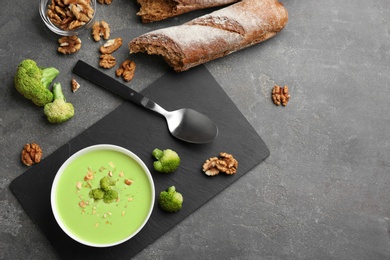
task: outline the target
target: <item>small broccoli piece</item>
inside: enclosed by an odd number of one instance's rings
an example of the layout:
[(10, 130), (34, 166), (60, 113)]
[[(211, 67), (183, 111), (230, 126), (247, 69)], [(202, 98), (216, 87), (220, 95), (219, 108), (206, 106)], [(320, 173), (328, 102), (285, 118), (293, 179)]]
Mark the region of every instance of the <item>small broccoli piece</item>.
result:
[(58, 76), (59, 72), (56, 68), (52, 67), (44, 68), (38, 67), (35, 61), (30, 59), (26, 59), (21, 62), (18, 66), (14, 79), (15, 89), (26, 98), (32, 100), (33, 103), (38, 106), (43, 106), (53, 101), (53, 93), (48, 89), (53, 80)]
[(106, 203), (111, 203), (117, 200), (118, 198), (118, 193), (116, 190), (112, 189), (112, 186), (115, 186), (115, 181), (111, 180), (110, 177), (106, 176), (100, 179), (100, 188), (97, 188), (93, 189), (89, 192), (89, 196), (94, 199), (97, 200), (104, 199), (102, 200)]
[(180, 158), (178, 154), (174, 151), (170, 149), (162, 150), (161, 150), (157, 148), (153, 150), (152, 155), (158, 160), (153, 163), (155, 170), (160, 172), (169, 173), (174, 172), (179, 167), (180, 163)]
[(108, 191), (107, 189), (104, 193), (103, 201), (106, 203), (111, 203), (117, 200), (118, 198), (118, 192), (114, 190), (110, 189)]
[(160, 206), (165, 210), (169, 212), (175, 212), (179, 211), (182, 207), (183, 199), (183, 197), (181, 193), (177, 192), (174, 186), (170, 186), (167, 190), (160, 193), (158, 201)]
[(62, 88), (60, 83), (54, 83), (53, 88), (54, 98), (53, 102), (49, 103), (44, 106), (44, 112), (47, 117), (48, 121), (51, 123), (60, 123), (64, 122), (68, 120), (74, 116), (74, 108), (72, 104), (67, 102), (66, 101), (64, 94), (63, 96)]
[(98, 188), (94, 188), (96, 189), (92, 189), (89, 193), (89, 196), (94, 199), (97, 200), (103, 199), (103, 198), (105, 194), (105, 193), (102, 189)]
[(103, 191), (107, 191), (111, 189), (111, 187), (109, 186), (114, 186), (115, 185), (115, 181), (111, 180), (110, 177), (106, 176), (104, 177), (100, 180), (100, 187)]

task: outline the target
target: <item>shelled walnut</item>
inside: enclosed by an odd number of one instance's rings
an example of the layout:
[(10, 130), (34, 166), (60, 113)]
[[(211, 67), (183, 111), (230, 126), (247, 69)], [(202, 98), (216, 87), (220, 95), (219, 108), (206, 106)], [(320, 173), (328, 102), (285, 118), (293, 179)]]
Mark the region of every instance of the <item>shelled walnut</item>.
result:
[(238, 162), (232, 155), (225, 152), (221, 152), (219, 156), (220, 157), (213, 157), (205, 161), (203, 165), (202, 169), (205, 174), (209, 176), (213, 176), (217, 175), (221, 172), (223, 172), (229, 175), (235, 174), (237, 171), (238, 166)]
[(97, 0), (100, 4), (104, 4), (109, 5), (112, 3), (112, 0)]
[(71, 54), (76, 52), (80, 50), (81, 48), (81, 40), (76, 36), (64, 36), (59, 39), (58, 42), (60, 46), (58, 48), (58, 52), (65, 54)]
[(132, 80), (133, 79), (136, 67), (136, 65), (134, 61), (129, 60), (125, 60), (121, 65), (116, 71), (116, 76), (120, 77), (121, 75), (123, 79), (128, 82)]
[(100, 47), (100, 52), (103, 54), (110, 54), (117, 50), (118, 49), (122, 46), (122, 39), (120, 38), (114, 38), (116, 39), (111, 39), (107, 41), (104, 45)]
[(72, 92), (76, 92), (80, 87), (80, 84), (74, 79), (72, 79), (71, 82), (71, 88)]
[(93, 38), (96, 42), (100, 41), (102, 37), (106, 40), (109, 39), (110, 35), (110, 28), (108, 24), (108, 23), (103, 20), (99, 22), (95, 22), (92, 27), (92, 34)]
[(110, 54), (102, 54), (101, 56), (100, 54), (100, 59), (99, 66), (100, 66), (107, 69), (114, 67), (116, 64), (116, 58)]
[(32, 166), (30, 165), (36, 164), (40, 162), (42, 157), (42, 150), (39, 145), (35, 143), (30, 143), (32, 144), (27, 143), (24, 147), (22, 151), (21, 158), (22, 162), (27, 166)]
[(272, 99), (275, 104), (279, 106), (281, 104), (284, 106), (286, 106), (290, 98), (290, 96), (288, 90), (288, 86), (281, 87), (276, 85), (273, 89), (272, 92)]

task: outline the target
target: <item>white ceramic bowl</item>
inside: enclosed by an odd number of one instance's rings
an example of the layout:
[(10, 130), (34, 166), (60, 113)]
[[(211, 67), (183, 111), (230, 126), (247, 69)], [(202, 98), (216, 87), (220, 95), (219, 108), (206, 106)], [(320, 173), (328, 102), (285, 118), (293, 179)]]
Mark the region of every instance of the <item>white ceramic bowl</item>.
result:
[(93, 8), (94, 12), (92, 19), (84, 25), (72, 30), (64, 30), (53, 24), (49, 17), (47, 15), (48, 5), (51, 4), (51, 0), (40, 0), (39, 12), (42, 19), (46, 26), (53, 32), (57, 34), (62, 36), (66, 36), (79, 35), (85, 32), (86, 30), (91, 28), (94, 22), (96, 15), (97, 9), (96, 0), (90, 0), (91, 7)]
[[(54, 217), (63, 231), (74, 240), (85, 245), (96, 247), (106, 247), (118, 245), (132, 238), (142, 229), (149, 219), (153, 209), (155, 197), (155, 191), (153, 179), (147, 167), (139, 157), (125, 148), (113, 145), (103, 144), (88, 147), (76, 152), (62, 164), (53, 181), (51, 192), (51, 204)], [(107, 175), (117, 182), (112, 188), (117, 190), (119, 194), (119, 199), (111, 203), (106, 203), (102, 200), (94, 200), (88, 195), (91, 189), (98, 188), (100, 179)], [(88, 172), (93, 172), (95, 178), (91, 180), (84, 179)], [(124, 184), (126, 179), (130, 179), (134, 182), (130, 185)]]

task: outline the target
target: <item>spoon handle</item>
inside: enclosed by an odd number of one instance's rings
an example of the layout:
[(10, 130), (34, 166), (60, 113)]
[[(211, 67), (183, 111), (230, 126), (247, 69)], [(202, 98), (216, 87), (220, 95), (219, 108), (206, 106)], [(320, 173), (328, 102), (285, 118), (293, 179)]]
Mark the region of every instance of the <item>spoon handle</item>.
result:
[(78, 75), (83, 77), (88, 80), (95, 83), (100, 86), (105, 88), (130, 101), (134, 103), (145, 107), (152, 110), (156, 104), (141, 94), (135, 91), (130, 88), (104, 73), (81, 60), (78, 60), (72, 71), (74, 73)]

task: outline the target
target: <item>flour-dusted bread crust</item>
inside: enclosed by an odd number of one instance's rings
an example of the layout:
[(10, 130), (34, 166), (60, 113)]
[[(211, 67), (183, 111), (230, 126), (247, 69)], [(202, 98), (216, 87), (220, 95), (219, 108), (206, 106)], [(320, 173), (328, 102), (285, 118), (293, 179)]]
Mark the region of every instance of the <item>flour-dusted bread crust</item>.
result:
[(137, 0), (140, 6), (140, 11), (136, 14), (141, 17), (142, 22), (146, 23), (151, 22), (163, 20), (168, 18), (177, 16), (191, 11), (214, 7), (221, 6), (237, 2), (240, 0)]
[(149, 54), (155, 54), (163, 56), (166, 62), (178, 72), (187, 70), (190, 68), (217, 58), (222, 57), (231, 53), (268, 39), (274, 36), (286, 26), (288, 19), (288, 15), (287, 11), (281, 3), (276, 0), (242, 0), (242, 1), (214, 12), (208, 15), (202, 16), (182, 25), (166, 28), (150, 32), (133, 39), (129, 44), (130, 53), (145, 52)]

